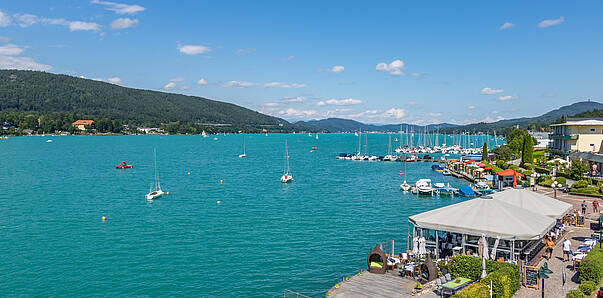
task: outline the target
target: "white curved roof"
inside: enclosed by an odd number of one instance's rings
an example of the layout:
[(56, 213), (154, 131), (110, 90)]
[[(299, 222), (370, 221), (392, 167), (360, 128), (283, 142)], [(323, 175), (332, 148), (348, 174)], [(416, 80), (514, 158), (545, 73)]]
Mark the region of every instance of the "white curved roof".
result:
[(409, 217), (409, 220), (417, 227), (468, 234), (477, 235), (485, 234), (486, 236), (493, 237), (499, 236), (505, 239), (528, 240), (534, 240), (539, 239), (547, 233), (556, 223), (555, 219), (505, 202), (502, 200), (486, 197), (484, 198), (478, 198), (443, 207)]
[(572, 205), (536, 192), (526, 189), (509, 189), (489, 195), (494, 199), (500, 200), (513, 205), (547, 216), (557, 219), (561, 218), (573, 209)]

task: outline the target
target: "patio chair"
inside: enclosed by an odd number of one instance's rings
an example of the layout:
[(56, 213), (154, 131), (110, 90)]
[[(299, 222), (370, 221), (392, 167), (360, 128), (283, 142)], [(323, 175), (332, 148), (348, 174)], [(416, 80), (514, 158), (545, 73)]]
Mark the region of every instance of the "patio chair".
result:
[(443, 283), (442, 282), (440, 278), (439, 277), (436, 281), (437, 287), (436, 291), (440, 294), (438, 295), (441, 296), (442, 288)]
[(447, 282), (452, 280), (452, 278), (450, 274), (448, 272), (446, 275), (445, 273), (445, 278)]

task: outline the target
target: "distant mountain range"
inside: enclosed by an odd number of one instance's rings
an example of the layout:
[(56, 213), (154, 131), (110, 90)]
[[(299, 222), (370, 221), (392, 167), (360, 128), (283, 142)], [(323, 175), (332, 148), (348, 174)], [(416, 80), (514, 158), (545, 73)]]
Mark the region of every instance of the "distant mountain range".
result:
[(537, 117), (526, 117), (502, 120), (489, 123), (483, 122), (464, 125), (458, 125), (446, 123), (434, 124), (423, 126), (408, 124), (400, 124), (378, 125), (366, 124), (352, 120), (336, 118), (331, 118), (319, 120), (301, 121), (294, 123), (299, 128), (307, 130), (331, 132), (373, 131), (378, 132), (395, 132), (400, 131), (400, 126), (404, 130), (408, 129), (417, 132), (438, 130), (447, 133), (467, 131), (474, 132), (491, 132), (495, 130), (501, 132), (514, 126), (518, 126), (526, 128), (532, 126), (541, 127), (545, 127), (557, 120), (562, 116), (571, 116), (590, 111), (603, 109), (603, 104), (593, 101), (579, 102), (553, 110)]
[(456, 127), (457, 125), (447, 123), (435, 124), (431, 124), (426, 126), (422, 126), (410, 124), (396, 124), (380, 125), (366, 124), (353, 120), (337, 118), (328, 118), (328, 119), (304, 121), (295, 122), (295, 125), (300, 128), (307, 130), (330, 132), (349, 132), (360, 131), (383, 132), (397, 132), (401, 129), (410, 131), (421, 132), (426, 130), (431, 131), (438, 129)]

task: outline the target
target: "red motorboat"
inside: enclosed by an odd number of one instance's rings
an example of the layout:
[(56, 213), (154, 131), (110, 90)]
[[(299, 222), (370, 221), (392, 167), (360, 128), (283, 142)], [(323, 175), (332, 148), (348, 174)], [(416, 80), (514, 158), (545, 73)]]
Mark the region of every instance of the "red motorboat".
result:
[(133, 167), (133, 165), (129, 165), (125, 163), (127, 162), (123, 162), (115, 167), (118, 169), (134, 168)]

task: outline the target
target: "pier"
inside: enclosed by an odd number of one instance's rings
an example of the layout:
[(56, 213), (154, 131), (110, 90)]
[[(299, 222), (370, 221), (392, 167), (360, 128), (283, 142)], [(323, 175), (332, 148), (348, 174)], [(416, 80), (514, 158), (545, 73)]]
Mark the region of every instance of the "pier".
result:
[(328, 291), (326, 297), (406, 297), (411, 296), (414, 286), (417, 281), (400, 276), (396, 269), (383, 274), (370, 273), (367, 271), (362, 271), (358, 274), (340, 282)]

